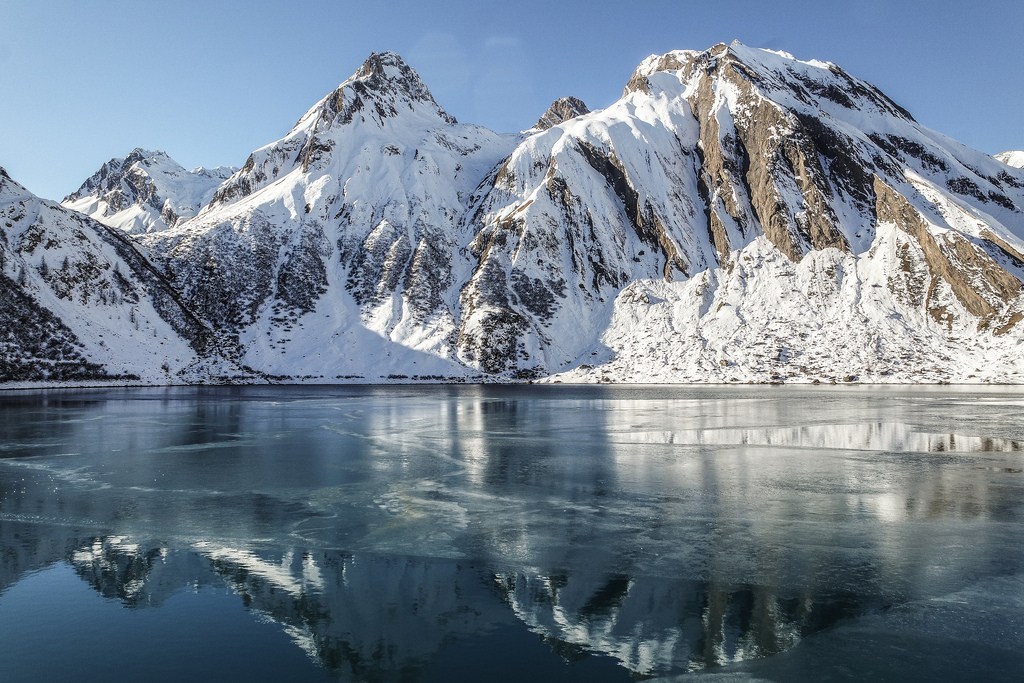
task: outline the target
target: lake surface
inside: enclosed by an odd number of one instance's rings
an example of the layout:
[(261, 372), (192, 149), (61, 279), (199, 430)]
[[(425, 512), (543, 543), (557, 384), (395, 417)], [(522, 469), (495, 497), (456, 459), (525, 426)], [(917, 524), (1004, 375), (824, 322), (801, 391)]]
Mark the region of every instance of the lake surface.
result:
[(1024, 660), (1024, 388), (459, 386), (455, 387), (281, 387), (126, 389), (0, 393), (0, 680), (168, 680), (539, 681), (722, 680), (1020, 680)]

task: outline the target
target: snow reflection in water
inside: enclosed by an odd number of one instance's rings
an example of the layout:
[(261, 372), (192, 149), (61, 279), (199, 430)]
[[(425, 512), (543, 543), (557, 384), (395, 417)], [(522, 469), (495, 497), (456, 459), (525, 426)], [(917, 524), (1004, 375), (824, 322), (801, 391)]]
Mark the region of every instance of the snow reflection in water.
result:
[(927, 453), (932, 452), (1024, 452), (1024, 441), (996, 437), (922, 433), (910, 425), (897, 423), (876, 423), (871, 424), (819, 425), (807, 427), (790, 427), (669, 431), (632, 431), (613, 435), (613, 440), (629, 443), (652, 443), (726, 446), (733, 445), (770, 446), (840, 450), (860, 450)]
[[(484, 668), (507, 647), (509, 633), (533, 633), (547, 658), (532, 651), (527, 675), (606, 678), (668, 674), (722, 666), (753, 672), (815, 655), (815, 644), (846, 628), (963, 591), (994, 577), (1021, 576), (1021, 434), (1012, 392), (983, 391), (975, 404), (960, 393), (812, 390), (477, 388), (428, 389), (234, 389), (50, 394), (2, 412), (7, 449), (0, 461), (0, 587), (16, 586), (26, 574), (65, 563), (100, 594), (129, 607), (161, 606), (185, 587), (228, 586), (251, 612), (272, 621), (319, 666), (343, 678), (438, 678), (454, 642), (472, 644)], [(967, 631), (948, 634), (962, 648), (994, 640), (975, 622), (993, 609), (985, 606)], [(992, 660), (999, 667), (1021, 650), (1011, 632)], [(903, 618), (900, 637), (934, 638)], [(1011, 607), (999, 619), (1021, 624), (1024, 610)], [(850, 654), (871, 662), (871, 647)]]

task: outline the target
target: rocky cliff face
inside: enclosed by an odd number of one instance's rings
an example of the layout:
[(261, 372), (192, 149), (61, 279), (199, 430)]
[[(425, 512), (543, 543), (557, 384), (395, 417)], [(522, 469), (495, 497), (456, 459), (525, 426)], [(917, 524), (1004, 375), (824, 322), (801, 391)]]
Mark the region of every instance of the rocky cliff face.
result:
[(557, 101), (532, 130), (513, 137), (458, 123), (437, 104), (414, 71), (393, 53), (375, 54), (350, 78), (306, 112), (287, 136), (252, 153), (194, 217), (140, 237), (176, 290), (233, 348), (234, 358), (270, 375), (316, 381), (436, 378), (559, 378), (576, 381), (1024, 381), (1024, 172), (927, 129), (876, 88), (829, 64), (735, 44), (649, 57), (633, 73), (619, 102), (594, 113), (572, 98)]
[(193, 216), (211, 199), (216, 188), (235, 171), (225, 166), (213, 169), (197, 168), (189, 172), (163, 152), (153, 152), (137, 148), (124, 158), (113, 158), (107, 162), (76, 191), (62, 201), (65, 206), (90, 216), (109, 226), (118, 228), (132, 235), (164, 230), (176, 224), (181, 220)]
[(583, 101), (574, 97), (565, 97), (554, 101), (548, 109), (534, 125), (530, 132), (536, 132), (543, 131), (577, 117), (589, 113), (589, 109)]
[(217, 371), (217, 349), (208, 326), (192, 313), (162, 275), (123, 235), (82, 215), (34, 196), (0, 169), (0, 329), (0, 382), (127, 380), (157, 383), (204, 380)]

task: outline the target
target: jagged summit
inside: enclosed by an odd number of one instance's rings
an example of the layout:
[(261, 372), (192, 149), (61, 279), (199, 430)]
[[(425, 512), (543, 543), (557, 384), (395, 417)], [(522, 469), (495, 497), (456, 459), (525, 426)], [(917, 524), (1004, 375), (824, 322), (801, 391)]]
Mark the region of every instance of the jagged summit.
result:
[(65, 206), (132, 234), (166, 230), (181, 220), (195, 215), (211, 198), (215, 189), (234, 172), (234, 168), (224, 167), (209, 169), (201, 167), (189, 172), (164, 152), (136, 148), (123, 158), (112, 158), (62, 202)]
[(364, 122), (370, 120), (380, 125), (404, 111), (415, 111), (421, 108), (425, 109), (427, 114), (435, 116), (450, 124), (457, 123), (456, 119), (439, 106), (416, 71), (395, 52), (373, 52), (352, 75), (338, 86), (335, 90), (312, 107), (297, 123), (294, 130), (309, 128), (311, 123), (318, 129), (338, 123), (348, 124), (357, 119)]
[[(850, 75), (833, 63), (819, 60), (802, 60), (784, 51), (748, 47), (737, 40), (730, 44), (721, 43), (703, 51), (680, 50), (647, 57), (636, 69), (624, 89), (624, 95), (639, 91), (648, 94), (652, 94), (652, 79), (657, 82), (655, 90), (681, 83), (692, 87), (698, 85), (701, 78), (717, 81), (742, 89), (751, 86), (780, 105), (791, 109), (806, 108), (827, 113), (834, 105), (850, 110), (887, 116), (894, 116), (913, 121), (911, 114), (872, 85)], [(671, 76), (667, 82), (656, 76), (663, 73)]]
[(367, 88), (393, 91), (397, 88), (416, 100), (434, 102), (432, 95), (415, 70), (406, 63), (401, 56), (393, 52), (373, 52), (349, 80), (353, 83), (360, 82), (365, 84)]
[(27, 199), (36, 199), (35, 195), (23, 185), (9, 175), (7, 171), (2, 167), (0, 167), (0, 202), (6, 203), (15, 202)]
[(411, 71), (410, 67), (398, 53), (390, 51), (375, 52), (371, 53), (351, 78), (370, 78), (374, 77), (383, 78), (389, 78), (389, 69), (393, 74), (403, 72), (407, 70)]
[(133, 164), (147, 159), (168, 158), (164, 151), (152, 151), (137, 147), (123, 157), (115, 157), (102, 164), (99, 170), (91, 176), (74, 192), (66, 196), (62, 201), (66, 203), (75, 201), (95, 192), (106, 193), (116, 188), (123, 178), (123, 171)]
[(543, 131), (560, 124), (575, 117), (590, 113), (590, 108), (581, 100), (572, 96), (556, 99), (534, 125), (532, 130)]
[(373, 148), (379, 153), (384, 148), (391, 154), (412, 144), (412, 150), (428, 138), (443, 146), (463, 144), (448, 139), (443, 131), (459, 126), (458, 122), (437, 103), (414, 69), (393, 51), (371, 54), (357, 70), (334, 90), (310, 107), (284, 137), (252, 152), (241, 169), (217, 190), (212, 203), (220, 206), (248, 196), (278, 179), (297, 170), (306, 173), (330, 167), (336, 151), (363, 145), (376, 138)]
[[(702, 53), (690, 50), (679, 50), (666, 53), (661, 55), (653, 54), (644, 59), (636, 68), (625, 86), (623, 92), (623, 96), (639, 91), (650, 94), (650, 85), (648, 78), (658, 72), (677, 71), (683, 70), (685, 66)], [(725, 48), (724, 44), (719, 44), (706, 52), (710, 52), (718, 48)]]
[(238, 169), (235, 167), (223, 165), (212, 167), (206, 167), (201, 165), (192, 169), (189, 172), (196, 175), (225, 179), (234, 173)]

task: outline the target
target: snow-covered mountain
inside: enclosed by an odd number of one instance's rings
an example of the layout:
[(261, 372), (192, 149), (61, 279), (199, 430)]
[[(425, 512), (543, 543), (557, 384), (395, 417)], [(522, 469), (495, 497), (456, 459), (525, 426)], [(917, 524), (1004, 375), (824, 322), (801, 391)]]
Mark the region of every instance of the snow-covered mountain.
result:
[(329, 379), (396, 374), (460, 376), (469, 372), (455, 357), (453, 336), (457, 327), (457, 298), (472, 262), (462, 254), (471, 237), (461, 225), (475, 187), (517, 143), (518, 136), (498, 135), (482, 127), (460, 124), (437, 104), (416, 73), (394, 53), (373, 54), (354, 75), (310, 108), (285, 137), (253, 152), (241, 169), (224, 183), (199, 215), (166, 231), (142, 236), (142, 242), (161, 260), (179, 290), (225, 330), (237, 337), (246, 364), (271, 374)]
[(83, 215), (33, 195), (0, 169), (0, 330), (0, 382), (75, 381), (115, 380), (160, 383), (206, 380), (230, 367), (217, 359), (216, 347), (210, 328), (192, 313), (155, 267), (143, 257), (125, 236)]
[(1024, 151), (1015, 151), (1007, 151), (995, 155), (996, 159), (1010, 166), (1017, 168), (1024, 168)]
[(185, 301), (235, 347), (234, 358), (271, 376), (319, 381), (425, 378), (550, 378), (573, 381), (1024, 381), (1024, 172), (924, 127), (880, 91), (836, 66), (736, 44), (651, 56), (637, 68), (617, 103), (592, 113), (578, 99), (559, 100), (525, 133), (507, 136), (458, 122), (439, 106), (414, 71), (393, 53), (373, 54), (356, 73), (307, 111), (285, 137), (255, 151), (193, 217), (139, 237)]
[(829, 63), (800, 61), (789, 55), (732, 44), (700, 52), (673, 52), (641, 63), (618, 103), (527, 138), (498, 170), (473, 215), (476, 268), (462, 295), (460, 357), (491, 372), (567, 373), (570, 379), (708, 381), (788, 379), (965, 379), (1012, 376), (1021, 379), (1021, 279), (1024, 274), (1024, 175), (922, 126), (878, 90)]
[(65, 206), (90, 216), (110, 226), (135, 234), (164, 230), (184, 219), (194, 216), (200, 208), (209, 202), (218, 186), (237, 170), (226, 166), (207, 170), (201, 166), (189, 172), (162, 151), (154, 152), (136, 148), (127, 157), (110, 159), (75, 192), (62, 200)]

